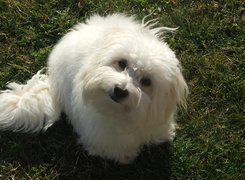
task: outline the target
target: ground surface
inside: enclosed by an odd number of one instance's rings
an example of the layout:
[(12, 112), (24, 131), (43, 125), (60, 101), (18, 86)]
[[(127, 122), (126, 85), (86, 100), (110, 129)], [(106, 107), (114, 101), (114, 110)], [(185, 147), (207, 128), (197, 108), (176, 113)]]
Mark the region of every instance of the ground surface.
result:
[(79, 1), (53, 0), (49, 1), (33, 0), (0, 0), (0, 88), (4, 89), (8, 81), (16, 80), (23, 82), (32, 76), (38, 70), (45, 66), (47, 57), (57, 40), (73, 25), (77, 22), (82, 21), (91, 14), (98, 13), (103, 15), (114, 12), (124, 12), (128, 14), (135, 14), (139, 19), (154, 11), (152, 18), (159, 18), (160, 23), (165, 26), (180, 27), (177, 32), (168, 36), (166, 40), (175, 51), (183, 66), (184, 73), (190, 89), (187, 111), (179, 111), (177, 120), (179, 127), (176, 138), (172, 143), (151, 147), (145, 147), (139, 158), (132, 164), (127, 166), (117, 165), (112, 162), (89, 156), (76, 143), (76, 137), (70, 126), (66, 124), (64, 115), (61, 121), (50, 129), (46, 134), (32, 135), (4, 132), (0, 132), (0, 179), (121, 179), (208, 179), (245, 179), (245, 144), (244, 140), (245, 118), (244, 105), (245, 79), (245, 45), (244, 41), (245, 35), (245, 14), (244, 1), (240, 0), (209, 1), (171, 0), (136, 0), (132, 1), (124, 0), (117, 1), (111, 0), (106, 1), (92, 0)]

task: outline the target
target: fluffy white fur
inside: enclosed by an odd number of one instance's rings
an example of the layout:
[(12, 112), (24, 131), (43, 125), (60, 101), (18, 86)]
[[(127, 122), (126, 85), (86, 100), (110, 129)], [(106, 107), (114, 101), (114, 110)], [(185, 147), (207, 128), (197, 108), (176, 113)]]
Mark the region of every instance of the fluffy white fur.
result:
[[(83, 23), (77, 25), (61, 39), (50, 54), (48, 62), (48, 75), (39, 72), (23, 85), (15, 83), (7, 85), (11, 90), (2, 91), (0, 95), (0, 128), (9, 130), (35, 133), (48, 128), (58, 119), (61, 111), (66, 113), (75, 131), (79, 136), (79, 141), (91, 155), (97, 155), (124, 163), (132, 161), (137, 155), (142, 145), (162, 142), (172, 140), (175, 135), (175, 122), (174, 118), (177, 105), (185, 106), (185, 100), (188, 90), (186, 83), (182, 75), (179, 62), (174, 53), (161, 38), (164, 32), (170, 29), (163, 27), (154, 28), (155, 21), (138, 23), (133, 17), (127, 17), (121, 14), (115, 14), (105, 17), (95, 15)], [(121, 91), (116, 93), (115, 87), (119, 87)], [(144, 83), (142, 78), (149, 82)], [(125, 63), (120, 66), (120, 62)]]

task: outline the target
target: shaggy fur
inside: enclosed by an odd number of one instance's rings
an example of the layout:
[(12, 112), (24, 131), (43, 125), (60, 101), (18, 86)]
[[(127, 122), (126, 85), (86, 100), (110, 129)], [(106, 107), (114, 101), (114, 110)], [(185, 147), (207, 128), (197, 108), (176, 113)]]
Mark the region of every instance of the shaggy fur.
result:
[(172, 140), (175, 135), (175, 122), (174, 118), (177, 105), (185, 106), (185, 101), (188, 90), (186, 83), (182, 75), (179, 62), (174, 53), (161, 38), (164, 32), (172, 29), (162, 27), (154, 28), (156, 20), (138, 23), (134, 17), (128, 17), (121, 14), (114, 14), (106, 17), (96, 15), (87, 20), (86, 23), (77, 24), (58, 42), (49, 56), (48, 65), (48, 75), (39, 72), (23, 85), (15, 83), (7, 85), (11, 90), (2, 91), (0, 95), (0, 128), (6, 130), (21, 131), (35, 133), (46, 129), (59, 119), (59, 115), (62, 111), (66, 113), (75, 131), (79, 136), (79, 141), (90, 154), (97, 155), (124, 163), (131, 162), (137, 155), (142, 145), (162, 142)]

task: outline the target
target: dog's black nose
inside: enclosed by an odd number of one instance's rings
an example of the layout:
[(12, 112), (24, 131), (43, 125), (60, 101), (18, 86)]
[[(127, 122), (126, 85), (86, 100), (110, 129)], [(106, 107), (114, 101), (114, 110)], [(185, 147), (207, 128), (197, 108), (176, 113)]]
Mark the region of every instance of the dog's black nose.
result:
[(115, 102), (119, 102), (121, 100), (125, 98), (129, 95), (129, 93), (127, 89), (123, 89), (119, 87), (115, 87), (113, 93), (110, 95), (111, 99), (115, 101)]

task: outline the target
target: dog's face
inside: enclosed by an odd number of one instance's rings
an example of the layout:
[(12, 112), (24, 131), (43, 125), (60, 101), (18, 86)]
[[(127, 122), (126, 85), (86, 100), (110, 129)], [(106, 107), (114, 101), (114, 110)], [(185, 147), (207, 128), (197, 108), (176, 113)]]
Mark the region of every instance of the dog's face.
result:
[(96, 46), (79, 72), (75, 80), (81, 91), (83, 102), (99, 113), (109, 116), (117, 117), (118, 118), (130, 116), (141, 116), (145, 119), (157, 119), (168, 118), (174, 110), (177, 104), (184, 104), (187, 88), (186, 84), (182, 76), (179, 63), (171, 49), (167, 45), (162, 43), (152, 32), (148, 31), (131, 32), (125, 31), (117, 31), (115, 32), (109, 32), (96, 42)]

